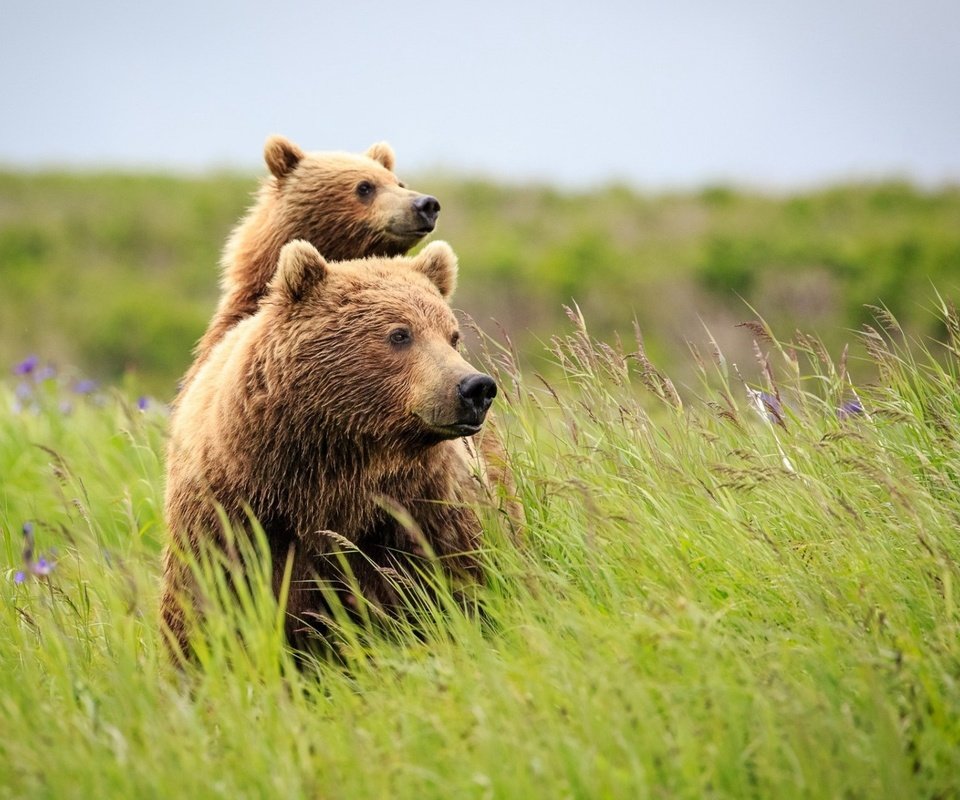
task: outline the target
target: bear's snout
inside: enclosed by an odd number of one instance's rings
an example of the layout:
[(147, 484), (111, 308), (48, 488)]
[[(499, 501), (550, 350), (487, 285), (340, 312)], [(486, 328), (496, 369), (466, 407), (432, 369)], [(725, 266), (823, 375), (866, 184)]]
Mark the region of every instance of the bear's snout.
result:
[(427, 195), (422, 195), (413, 200), (413, 207), (423, 224), (424, 230), (431, 231), (434, 229), (440, 210), (440, 203), (435, 197)]
[(474, 373), (462, 379), (457, 388), (458, 395), (464, 415), (463, 422), (473, 425), (481, 424), (497, 392), (496, 382), (488, 375), (480, 373)]
[(480, 431), (487, 413), (497, 392), (496, 382), (488, 375), (477, 372), (475, 368), (466, 363), (446, 342), (438, 342), (433, 354), (438, 359), (425, 362), (422, 367), (429, 377), (420, 382), (420, 390), (412, 399), (410, 410), (423, 426), (419, 430), (431, 441), (472, 436)]

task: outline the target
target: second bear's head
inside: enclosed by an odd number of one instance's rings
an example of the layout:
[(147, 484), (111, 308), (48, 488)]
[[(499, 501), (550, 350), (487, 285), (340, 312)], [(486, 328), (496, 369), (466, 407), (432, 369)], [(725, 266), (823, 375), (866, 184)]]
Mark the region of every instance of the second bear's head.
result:
[(273, 391), (293, 404), (292, 414), (338, 428), (339, 432), (385, 443), (420, 445), (478, 433), (497, 390), (493, 379), (472, 367), (459, 353), (459, 325), (448, 303), (456, 283), (457, 258), (446, 242), (433, 242), (414, 257), (375, 258), (328, 263), (310, 243), (296, 240), (284, 246), (262, 312), (272, 316), (267, 327), (274, 363), (270, 369)]
[(285, 137), (272, 135), (265, 144), (264, 156), (280, 206), (274, 216), (274, 221), (283, 221), (289, 239), (300, 238), (323, 243), (323, 256), (332, 260), (355, 258), (359, 255), (393, 256), (403, 254), (434, 230), (441, 207), (436, 198), (407, 189), (394, 173), (395, 156), (391, 147), (385, 142), (374, 144), (362, 155), (337, 152), (306, 152)]

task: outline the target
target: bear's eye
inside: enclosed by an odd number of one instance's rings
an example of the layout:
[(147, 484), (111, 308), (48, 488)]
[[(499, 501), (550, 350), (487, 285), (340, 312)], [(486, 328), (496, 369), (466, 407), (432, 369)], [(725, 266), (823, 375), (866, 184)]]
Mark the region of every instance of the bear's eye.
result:
[(408, 328), (396, 328), (388, 336), (390, 343), (396, 346), (403, 346), (409, 344), (412, 339), (412, 335)]
[(357, 197), (364, 198), (370, 197), (373, 194), (375, 187), (370, 181), (361, 181), (356, 188)]
[(459, 331), (455, 331), (451, 336), (450, 343), (453, 348), (457, 348), (460, 342), (460, 335)]

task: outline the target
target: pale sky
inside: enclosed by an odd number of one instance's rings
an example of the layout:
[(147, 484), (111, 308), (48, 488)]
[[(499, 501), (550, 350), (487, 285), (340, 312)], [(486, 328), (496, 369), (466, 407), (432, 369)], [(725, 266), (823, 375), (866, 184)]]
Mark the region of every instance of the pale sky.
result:
[(0, 124), (0, 164), (9, 166), (146, 167), (165, 169), (260, 168), (263, 139), (282, 132), (310, 150), (360, 150), (384, 138), (398, 151), (398, 172), (411, 174), (437, 168), (516, 181), (541, 180), (565, 186), (588, 186), (611, 181), (656, 188), (726, 181), (778, 188), (842, 179), (902, 176), (929, 183), (960, 180), (960, 2), (956, 0), (867, 0), (607, 2), (347, 2), (97, 2), (2, 2), (0, 17), (0, 76), (3, 88)]

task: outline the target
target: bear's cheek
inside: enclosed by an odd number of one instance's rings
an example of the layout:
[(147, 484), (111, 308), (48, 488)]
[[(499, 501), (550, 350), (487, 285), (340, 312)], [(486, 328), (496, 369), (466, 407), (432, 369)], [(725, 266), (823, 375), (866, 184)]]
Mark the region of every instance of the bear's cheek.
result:
[(376, 354), (358, 355), (356, 365), (367, 365), (362, 371), (351, 370), (351, 374), (335, 377), (331, 384), (336, 388), (333, 403), (339, 406), (339, 417), (353, 420), (357, 426), (369, 430), (374, 429), (381, 431), (404, 429), (408, 424), (412, 404), (417, 403), (422, 380), (407, 369), (408, 365), (384, 362), (376, 358)]

